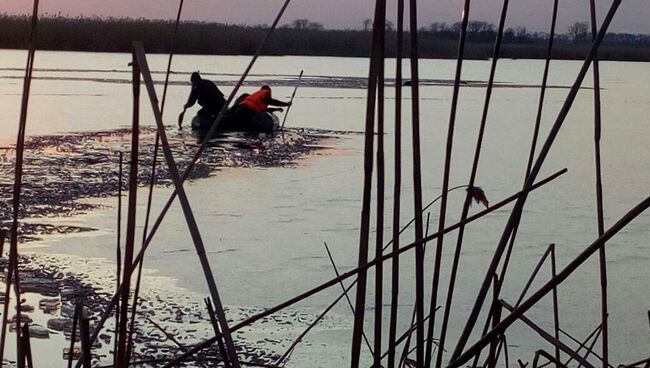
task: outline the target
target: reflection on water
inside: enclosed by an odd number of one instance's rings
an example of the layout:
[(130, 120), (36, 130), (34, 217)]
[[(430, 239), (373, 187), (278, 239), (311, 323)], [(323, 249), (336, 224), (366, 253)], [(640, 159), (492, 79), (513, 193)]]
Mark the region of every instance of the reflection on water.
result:
[[(363, 138), (358, 135), (340, 135), (335, 140), (336, 149), (303, 160), (298, 167), (264, 169), (254, 168), (225, 169), (212, 177), (186, 185), (225, 304), (267, 308), (334, 276), (322, 243), (327, 241), (342, 272), (356, 265), (363, 164), (361, 157)], [(581, 90), (541, 172), (542, 176), (566, 167), (570, 172), (529, 197), (502, 296), (509, 301), (516, 300), (528, 276), (549, 243), (556, 243), (560, 269), (597, 237), (594, 185), (592, 89)], [(129, 55), (40, 52), (36, 56), (37, 76), (60, 78), (34, 80), (27, 134), (106, 130), (129, 124), (132, 90), (127, 83), (94, 83), (87, 79), (127, 79)], [(650, 147), (646, 141), (650, 134), (649, 63), (602, 62), (603, 134), (602, 148), (606, 227), (648, 195)], [(610, 355), (613, 362), (625, 363), (646, 358), (650, 340), (646, 320), (650, 302), (647, 246), (650, 218), (646, 213), (608, 243), (610, 302)], [(499, 88), (494, 90), (477, 182), (494, 203), (521, 188), (539, 93), (535, 88)], [(361, 88), (328, 88), (301, 86), (287, 121), (287, 126), (349, 131), (363, 131), (366, 92)], [(467, 227), (448, 338), (451, 346), (459, 333), (510, 211), (505, 209)], [(206, 295), (205, 284), (180, 209), (174, 206), (160, 228), (145, 263), (156, 275), (173, 278), (190, 295)], [(276, 98), (289, 98), (293, 77), (303, 68), (308, 75), (359, 82), (367, 75), (368, 60), (359, 59), (297, 57), (265, 57), (254, 67), (252, 84), (270, 80)], [(445, 84), (421, 87), (422, 161), (425, 202), (439, 196), (451, 91)], [(575, 336), (586, 336), (600, 321), (598, 261), (593, 258), (559, 288), (561, 327)], [(291, 362), (295, 367), (347, 365), (352, 323), (348, 307), (342, 303), (331, 312), (335, 323), (317, 328), (295, 352)], [(248, 57), (196, 56), (176, 56), (165, 115), (172, 126), (189, 92), (186, 73), (197, 70), (224, 82), (222, 91), (230, 93), (229, 83), (243, 70)], [(62, 220), (68, 224), (102, 229), (92, 235), (47, 240), (38, 251), (114, 259), (115, 207), (109, 207), (78, 217)], [(485, 90), (478, 88), (461, 88), (450, 185), (463, 185), (468, 179)], [(544, 61), (502, 60), (496, 72), (501, 85), (537, 85), (541, 79)], [(21, 85), (17, 79), (0, 79), (0, 103), (4, 124), (0, 139), (11, 139), (15, 134)], [(515, 325), (509, 333), (511, 359), (531, 360), (531, 352), (544, 344), (524, 326)], [(413, 255), (402, 257), (400, 330), (406, 329), (413, 302)], [(410, 130), (406, 125), (403, 132), (404, 146), (402, 224), (412, 217)], [(568, 92), (563, 88), (548, 90), (543, 115), (541, 137), (545, 137)], [(453, 78), (454, 60), (422, 60), (421, 71), (423, 79), (445, 81)], [(549, 84), (565, 86), (572, 84), (581, 62), (552, 61)], [(387, 185), (392, 187), (393, 115), (393, 88), (387, 92)], [(0, 75), (17, 76), (25, 55), (20, 51), (0, 51)], [(296, 306), (313, 318), (339, 293), (333, 288)], [(468, 81), (486, 81), (490, 61), (467, 61), (462, 77)], [(550, 300), (544, 300), (526, 315), (545, 328), (551, 327)], [(455, 237), (453, 233), (444, 238), (441, 285), (446, 286)], [(464, 197), (462, 191), (449, 195), (448, 223), (459, 217)], [(155, 192), (153, 214), (157, 214), (171, 191), (161, 187)], [(165, 70), (166, 55), (150, 55), (149, 59), (152, 70)], [(434, 252), (430, 251), (425, 262), (428, 274), (432, 270)], [(151, 114), (144, 108), (141, 119), (146, 123), (154, 123)], [(140, 194), (138, 211), (143, 214), (146, 195)], [(533, 288), (550, 277), (545, 268)], [(402, 243), (410, 241), (414, 234), (406, 231)], [(392, 198), (386, 197), (386, 211), (391, 212)], [(435, 223), (438, 209), (433, 207), (430, 220)], [(391, 229), (387, 226), (384, 239), (389, 239)], [(243, 93), (256, 87), (243, 86)], [(392, 73), (392, 59), (386, 69)]]

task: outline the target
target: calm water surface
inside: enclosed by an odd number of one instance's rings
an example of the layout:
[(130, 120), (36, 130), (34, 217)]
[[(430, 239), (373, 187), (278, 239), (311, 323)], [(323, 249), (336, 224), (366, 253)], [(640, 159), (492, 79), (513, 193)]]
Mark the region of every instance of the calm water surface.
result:
[[(302, 160), (296, 168), (230, 169), (186, 186), (226, 305), (233, 307), (269, 307), (334, 276), (322, 243), (327, 241), (341, 271), (353, 268), (356, 263), (362, 184), (362, 137), (352, 135), (336, 140), (333, 150)], [(514, 303), (535, 264), (550, 243), (556, 243), (560, 269), (597, 237), (594, 184), (592, 89), (581, 90), (539, 178), (566, 167), (570, 172), (529, 196), (503, 292), (504, 298)], [(131, 92), (128, 82), (130, 54), (113, 54), (37, 52), (27, 130), (31, 135), (112, 129), (130, 124)], [(602, 146), (606, 227), (648, 195), (650, 186), (650, 63), (602, 62), (603, 135)], [(477, 183), (494, 203), (521, 188), (530, 143), (539, 90), (516, 85), (536, 85), (541, 79), (544, 61), (504, 60), (499, 63), (496, 80), (508, 86), (494, 90)], [(608, 243), (611, 361), (625, 364), (646, 357), (650, 347), (647, 312), (650, 307), (649, 214), (643, 214)], [(179, 206), (174, 206), (164, 221), (144, 264), (152, 281), (162, 279), (197, 299), (208, 293)], [(450, 349), (460, 332), (509, 214), (509, 207), (467, 227), (449, 334)], [(364, 89), (300, 88), (288, 122), (291, 126), (363, 131), (365, 98)], [(424, 197), (427, 201), (439, 195), (452, 88), (445, 86), (426, 86), (421, 89), (422, 154)], [(598, 261), (596, 257), (585, 264), (559, 288), (561, 327), (581, 339), (599, 324), (600, 316)], [(315, 329), (293, 355), (291, 366), (344, 367), (348, 362), (352, 320), (348, 306), (339, 304), (325, 326)], [(104, 259), (107, 265), (114, 260), (114, 206), (62, 222), (97, 227), (101, 232), (44, 241), (31, 246), (35, 251)], [(307, 76), (365, 77), (369, 61), (360, 58), (264, 57), (255, 66), (252, 80), (286, 79), (304, 69)], [(461, 88), (452, 162), (451, 187), (467, 183), (485, 92), (483, 88)], [(3, 113), (0, 140), (11, 141), (16, 136), (25, 52), (1, 50), (0, 55), (0, 109)], [(214, 80), (234, 80), (248, 62), (248, 57), (176, 56), (173, 71), (213, 73)], [(511, 358), (530, 360), (534, 349), (551, 347), (520, 323), (508, 332)], [(400, 329), (407, 328), (413, 304), (413, 255), (408, 253), (401, 262)], [(386, 210), (391, 213), (394, 90), (387, 90), (387, 180)], [(410, 130), (404, 129), (403, 224), (412, 217)], [(557, 115), (569, 89), (555, 88), (548, 90), (542, 123), (542, 140)], [(572, 85), (581, 62), (553, 61), (549, 84), (563, 88)], [(422, 60), (422, 78), (452, 80), (455, 62), (448, 60)], [(171, 86), (166, 108), (167, 124), (173, 124), (189, 90), (188, 84)], [(341, 289), (335, 287), (297, 305), (294, 309), (317, 315)], [(462, 75), (465, 80), (485, 81), (489, 75), (489, 61), (467, 61)], [(526, 315), (545, 328), (552, 329), (551, 303), (548, 297)], [(444, 295), (456, 234), (445, 237), (441, 286)], [(464, 193), (459, 190), (449, 196), (448, 224), (459, 218)], [(171, 191), (159, 188), (156, 193), (153, 214), (158, 213)], [(153, 71), (164, 71), (166, 55), (151, 55), (148, 60)], [(292, 87), (276, 87), (273, 94), (278, 98), (290, 97)], [(385, 289), (384, 320), (387, 327), (390, 292)], [(425, 260), (429, 279), (432, 271), (432, 249)], [(436, 228), (439, 208), (431, 211), (431, 227)], [(246, 333), (271, 333), (256, 325)], [(143, 122), (153, 124), (152, 116), (144, 109)], [(539, 280), (547, 280), (551, 271), (544, 267)], [(372, 306), (368, 306), (368, 330), (372, 327)], [(187, 80), (187, 74), (174, 74), (174, 81)], [(406, 231), (402, 242), (409, 242), (414, 235)], [(395, 63), (389, 62), (386, 70), (393, 74)], [(409, 110), (409, 90), (403, 105)]]

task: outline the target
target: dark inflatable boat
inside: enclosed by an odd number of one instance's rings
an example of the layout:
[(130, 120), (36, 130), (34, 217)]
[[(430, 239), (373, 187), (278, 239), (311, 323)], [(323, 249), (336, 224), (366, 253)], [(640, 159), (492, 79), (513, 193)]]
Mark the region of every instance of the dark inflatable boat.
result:
[[(255, 113), (248, 116), (244, 116), (228, 112), (221, 121), (216, 131), (219, 132), (240, 132), (263, 133), (269, 134), (278, 129), (279, 125), (279, 118), (274, 114), (270, 112), (265, 112)], [(192, 120), (192, 129), (202, 132), (208, 132), (216, 118), (213, 114), (199, 113)]]

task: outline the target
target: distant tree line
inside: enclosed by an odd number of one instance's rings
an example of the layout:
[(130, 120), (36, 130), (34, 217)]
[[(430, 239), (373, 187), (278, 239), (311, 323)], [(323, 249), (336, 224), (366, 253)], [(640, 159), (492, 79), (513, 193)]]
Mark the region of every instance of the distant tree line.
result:
[[(70, 18), (57, 15), (46, 15), (39, 20), (38, 48), (45, 50), (89, 51), (102, 52), (129, 52), (133, 40), (143, 41), (148, 52), (155, 53), (166, 53), (168, 49), (173, 27), (173, 21), (123, 18), (85, 17)], [(360, 30), (335, 30), (325, 29), (322, 24), (305, 19), (297, 19), (277, 29), (263, 52), (268, 55), (356, 56), (364, 57), (369, 55), (370, 48), (372, 20), (363, 20)], [(249, 55), (254, 53), (268, 29), (267, 25), (252, 26), (190, 21), (180, 25), (176, 46), (177, 53), (198, 54)], [(420, 55), (425, 58), (456, 58), (461, 23), (446, 24), (438, 22), (419, 29)], [(650, 35), (621, 33), (608, 33), (598, 54), (601, 59), (650, 61)], [(548, 33), (530, 32), (523, 27), (505, 29), (502, 56), (508, 58), (545, 58)], [(562, 59), (581, 59), (587, 54), (592, 39), (590, 29), (586, 23), (575, 23), (562, 34), (556, 35), (553, 58)], [(491, 23), (480, 21), (471, 21), (468, 25), (468, 38), (466, 57), (473, 59), (485, 59), (491, 56), (497, 28)], [(0, 48), (25, 48), (29, 34), (29, 20), (27, 16), (0, 14)], [(387, 56), (391, 57), (395, 55), (396, 32), (393, 24), (387, 21), (386, 28)], [(408, 54), (408, 31), (405, 46)]]

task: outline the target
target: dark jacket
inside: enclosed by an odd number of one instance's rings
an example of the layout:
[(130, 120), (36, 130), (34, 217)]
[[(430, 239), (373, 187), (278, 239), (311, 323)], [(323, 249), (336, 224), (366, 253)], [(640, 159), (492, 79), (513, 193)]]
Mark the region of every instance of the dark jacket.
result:
[(193, 84), (190, 96), (189, 97), (186, 106), (189, 107), (193, 105), (198, 101), (199, 105), (210, 110), (216, 111), (220, 110), (225, 103), (224, 95), (212, 81), (201, 79), (197, 83)]

